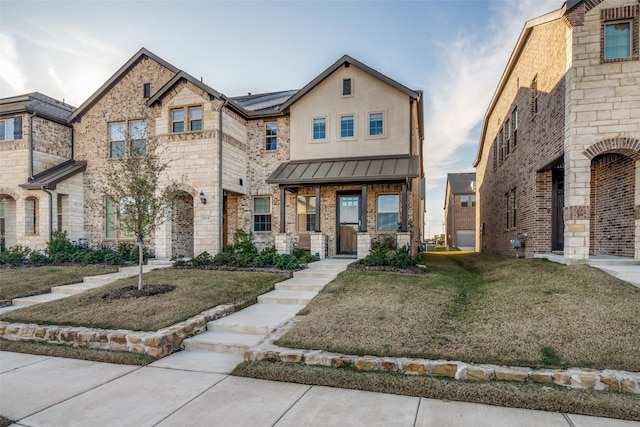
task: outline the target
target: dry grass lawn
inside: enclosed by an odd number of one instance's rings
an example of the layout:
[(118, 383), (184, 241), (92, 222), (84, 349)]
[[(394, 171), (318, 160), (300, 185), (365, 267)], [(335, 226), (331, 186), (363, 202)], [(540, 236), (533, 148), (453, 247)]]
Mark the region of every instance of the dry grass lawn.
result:
[(250, 305), (255, 303), (257, 296), (273, 289), (275, 283), (286, 279), (290, 275), (282, 273), (239, 272), (187, 269), (169, 269), (153, 271), (145, 274), (145, 284), (167, 284), (175, 286), (175, 290), (163, 294), (146, 297), (105, 301), (101, 297), (110, 290), (137, 284), (137, 277), (123, 279), (108, 285), (64, 299), (24, 308), (6, 313), (0, 317), (4, 321), (44, 324), (71, 325), (110, 329), (121, 329), (151, 331), (177, 323), (210, 308), (227, 303)]
[(276, 343), (287, 347), (317, 349), (349, 354), (457, 360), (466, 362), (538, 367), (575, 367), (640, 371), (640, 290), (586, 265), (569, 267), (541, 260), (482, 254), (428, 254), (423, 260), (430, 269), (430, 274), (417, 276), (388, 273), (345, 272), (325, 288), (302, 313), (306, 316)]
[(109, 266), (108, 267), (94, 266), (44, 266), (40, 267), (8, 268), (0, 268), (0, 300), (9, 300), (16, 298), (46, 293), (48, 293), (52, 287), (82, 282), (83, 277), (89, 276), (106, 274), (116, 272), (117, 268)]

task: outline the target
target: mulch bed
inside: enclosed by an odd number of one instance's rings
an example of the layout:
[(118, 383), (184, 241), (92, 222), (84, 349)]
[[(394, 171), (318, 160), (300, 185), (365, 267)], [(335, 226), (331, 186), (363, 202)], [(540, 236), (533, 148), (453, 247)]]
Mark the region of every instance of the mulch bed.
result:
[(360, 263), (356, 262), (348, 265), (348, 270), (366, 271), (381, 272), (389, 272), (407, 274), (424, 274), (428, 273), (428, 269), (426, 267), (418, 266), (410, 266), (403, 268), (399, 268), (392, 266), (367, 266)]
[(175, 289), (175, 286), (167, 285), (144, 285), (142, 290), (138, 290), (137, 284), (134, 286), (129, 286), (113, 290), (107, 293), (102, 297), (104, 301), (119, 299), (137, 298), (157, 295), (169, 292)]

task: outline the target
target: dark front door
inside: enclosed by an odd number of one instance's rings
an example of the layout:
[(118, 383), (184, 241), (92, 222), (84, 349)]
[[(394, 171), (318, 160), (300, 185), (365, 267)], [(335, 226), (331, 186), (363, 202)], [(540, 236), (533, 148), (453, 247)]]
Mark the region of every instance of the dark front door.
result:
[(552, 174), (552, 217), (551, 219), (552, 251), (564, 251), (564, 220), (563, 216), (564, 200), (564, 169), (553, 169)]
[(337, 252), (340, 254), (357, 254), (357, 234), (360, 225), (361, 197), (361, 193), (350, 193), (348, 194), (339, 194), (337, 202)]

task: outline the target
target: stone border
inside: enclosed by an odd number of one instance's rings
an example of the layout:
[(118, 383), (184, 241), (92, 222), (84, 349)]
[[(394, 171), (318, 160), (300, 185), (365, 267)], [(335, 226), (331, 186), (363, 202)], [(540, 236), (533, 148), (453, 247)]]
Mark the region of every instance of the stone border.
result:
[(236, 306), (228, 304), (209, 309), (184, 321), (154, 332), (119, 330), (94, 329), (83, 327), (46, 325), (0, 322), (0, 337), (13, 341), (32, 341), (66, 345), (74, 347), (81, 347), (146, 354), (158, 358), (170, 355), (177, 349), (181, 347), (183, 340), (206, 331), (208, 322), (228, 315), (236, 311)]
[(287, 363), (299, 363), (310, 366), (321, 366), (333, 368), (350, 368), (365, 372), (387, 372), (419, 376), (442, 377), (463, 381), (489, 381), (493, 380), (525, 382), (543, 384), (554, 384), (577, 389), (630, 393), (640, 395), (640, 373), (623, 371), (569, 368), (570, 369), (538, 369), (466, 363), (458, 361), (366, 356), (355, 356), (316, 350), (293, 349), (276, 346), (272, 343), (299, 320), (295, 318), (285, 326), (269, 337), (267, 341), (246, 351), (244, 355), (245, 361), (267, 361)]

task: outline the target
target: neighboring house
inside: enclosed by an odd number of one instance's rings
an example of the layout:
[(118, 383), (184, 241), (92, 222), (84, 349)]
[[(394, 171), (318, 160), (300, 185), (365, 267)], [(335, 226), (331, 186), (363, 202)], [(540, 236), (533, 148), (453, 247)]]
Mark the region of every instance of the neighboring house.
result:
[(110, 163), (130, 154), (132, 147), (144, 147), (153, 138), (162, 148), (162, 155), (170, 164), (162, 185), (177, 181), (181, 191), (173, 198), (171, 215), (148, 242), (158, 257), (194, 256), (204, 251), (218, 253), (238, 229), (252, 231), (259, 248), (275, 245), (280, 252), (288, 252), (297, 245), (323, 257), (343, 254), (363, 256), (369, 252), (372, 238), (380, 234), (392, 235), (415, 252), (422, 233), (424, 206), (424, 188), (422, 164), (423, 122), (422, 92), (411, 90), (346, 55), (342, 57), (300, 91), (287, 91), (230, 98), (142, 48), (68, 118), (75, 131), (75, 160), (86, 162), (84, 199), (85, 234), (92, 244), (114, 244), (128, 238), (118, 233), (115, 215), (116, 201), (104, 200), (90, 185), (101, 177)]
[(86, 165), (73, 160), (72, 128), (66, 121), (75, 108), (40, 93), (35, 92), (29, 94), (0, 99), (0, 248), (22, 245), (35, 249), (43, 249), (53, 230), (68, 231), (72, 240), (80, 239), (83, 234), (82, 207), (82, 179), (80, 173)]
[(446, 246), (457, 247), (463, 250), (475, 250), (476, 234), (476, 173), (456, 173), (447, 175), (447, 180), (444, 211), (445, 209), (445, 242)]
[(584, 263), (593, 255), (612, 255), (640, 259), (640, 105), (638, 101), (640, 93), (640, 6), (637, 0), (572, 0), (554, 12), (527, 21), (486, 113), (476, 162), (479, 211), (476, 247), (482, 251), (512, 253), (511, 239), (519, 236), (527, 256), (539, 253), (561, 253), (567, 263)]

